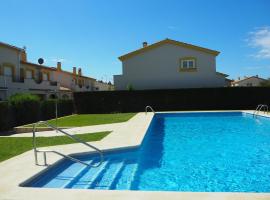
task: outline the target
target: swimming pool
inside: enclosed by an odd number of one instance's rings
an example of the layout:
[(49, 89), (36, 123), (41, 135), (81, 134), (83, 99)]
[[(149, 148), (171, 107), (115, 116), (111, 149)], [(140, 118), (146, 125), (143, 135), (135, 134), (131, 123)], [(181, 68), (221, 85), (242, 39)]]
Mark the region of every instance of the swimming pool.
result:
[[(24, 184), (25, 187), (62, 188), (128, 190), (159, 191), (181, 191), (204, 192), (270, 192), (270, 118), (262, 117), (253, 118), (250, 114), (239, 112), (197, 112), (195, 113), (161, 113), (155, 114), (140, 148), (129, 150), (116, 151), (105, 153), (105, 160), (100, 168), (91, 168), (66, 160), (60, 162)], [(98, 158), (90, 154), (86, 155), (76, 156), (80, 159), (90, 163), (98, 162)]]

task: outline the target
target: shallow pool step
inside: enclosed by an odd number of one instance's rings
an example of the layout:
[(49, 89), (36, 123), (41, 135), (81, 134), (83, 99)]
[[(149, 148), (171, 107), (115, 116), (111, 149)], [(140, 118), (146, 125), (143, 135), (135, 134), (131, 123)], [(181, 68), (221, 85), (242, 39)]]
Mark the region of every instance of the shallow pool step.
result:
[[(75, 178), (71, 179), (65, 183), (62, 187), (63, 188), (71, 188), (74, 183), (80, 179), (83, 175), (84, 174), (91, 169), (90, 168), (89, 166), (82, 166), (81, 169), (77, 170), (75, 174), (74, 172), (74, 177)], [(96, 165), (94, 164), (98, 161), (90, 160), (92, 161), (85, 162), (91, 165)], [(78, 164), (80, 164), (79, 162)]]
[(72, 166), (68, 170), (66, 169), (62, 171), (61, 172), (61, 167), (59, 170), (57, 169), (53, 172), (56, 173), (55, 177), (49, 181), (47, 183), (43, 184), (43, 187), (47, 187), (51, 188), (52, 186), (56, 188), (61, 188), (65, 187), (66, 184), (76, 178), (76, 172), (81, 170), (85, 167), (79, 163), (73, 163)]
[(124, 164), (126, 165), (125, 166), (122, 172), (120, 177), (115, 185), (115, 187), (110, 189), (123, 190), (130, 190), (132, 185), (131, 185), (134, 178), (135, 177), (138, 166), (138, 164), (134, 162), (128, 162)]
[(92, 167), (93, 168), (89, 168), (81, 173), (79, 176), (80, 177), (69, 185), (69, 188), (76, 188), (80, 189), (85, 188), (85, 189), (89, 187), (92, 183), (96, 181), (96, 179), (100, 176), (103, 171), (105, 171), (107, 164), (108, 166), (109, 161), (107, 160), (105, 160), (102, 164), (102, 165), (96, 168)]
[(117, 177), (121, 171), (124, 165), (124, 161), (114, 161), (113, 163), (112, 161), (102, 176), (100, 176), (98, 180), (92, 184), (91, 184), (89, 188), (97, 189), (101, 189), (106, 190), (111, 189), (111, 187), (117, 179)]

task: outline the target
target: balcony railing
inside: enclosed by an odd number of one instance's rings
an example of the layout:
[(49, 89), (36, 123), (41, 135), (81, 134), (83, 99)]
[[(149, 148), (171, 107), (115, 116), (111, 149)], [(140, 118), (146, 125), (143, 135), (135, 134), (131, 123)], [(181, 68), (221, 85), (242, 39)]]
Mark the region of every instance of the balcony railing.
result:
[(6, 76), (0, 76), (0, 87), (6, 87), (12, 89), (12, 88), (17, 89), (21, 89), (26, 90), (31, 89), (48, 90), (55, 90), (59, 88), (60, 86), (57, 82), (43, 81), (39, 83), (35, 83), (37, 82), (33, 79), (24, 79), (24, 82), (18, 81), (19, 82), (13, 81), (12, 77)]

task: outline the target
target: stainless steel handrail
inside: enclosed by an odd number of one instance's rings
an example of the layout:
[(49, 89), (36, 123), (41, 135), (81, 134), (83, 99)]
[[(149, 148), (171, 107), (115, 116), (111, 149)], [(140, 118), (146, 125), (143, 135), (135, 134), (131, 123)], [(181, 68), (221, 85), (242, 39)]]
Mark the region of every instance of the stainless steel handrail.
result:
[[(45, 121), (39, 121), (33, 125), (33, 142), (32, 140), (34, 152), (35, 158), (35, 164), (38, 165), (38, 161), (37, 156), (38, 153), (43, 153), (44, 160), (44, 164), (47, 165), (47, 162), (46, 153), (54, 153), (59, 155), (72, 161), (77, 162), (90, 167), (98, 167), (103, 163), (103, 159), (104, 160), (102, 151), (96, 147), (85, 142), (74, 135), (72, 135), (58, 128), (57, 128)], [(39, 150), (37, 149), (36, 140), (36, 126), (40, 124), (44, 124), (49, 127), (60, 132), (74, 140), (87, 146), (95, 150), (99, 153), (100, 157), (100, 162), (95, 165), (91, 165), (87, 163), (75, 158), (61, 153), (57, 151), (51, 150)]]
[(267, 114), (269, 112), (268, 107), (268, 105), (263, 104), (259, 104), (253, 113), (253, 117), (257, 116), (260, 111), (262, 111), (262, 109), (264, 109), (263, 111), (264, 115), (266, 113)]
[(145, 114), (147, 114), (148, 107), (155, 115), (155, 113), (154, 109), (150, 106), (146, 106), (145, 109)]

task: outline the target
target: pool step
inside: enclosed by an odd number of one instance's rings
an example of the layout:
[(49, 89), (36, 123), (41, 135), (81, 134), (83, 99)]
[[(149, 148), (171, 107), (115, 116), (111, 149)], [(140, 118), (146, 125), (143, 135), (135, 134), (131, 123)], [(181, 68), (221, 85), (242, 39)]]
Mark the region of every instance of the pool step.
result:
[(89, 187), (92, 183), (96, 181), (96, 180), (106, 168), (106, 167), (108, 164), (109, 163), (107, 159), (106, 161), (103, 162), (102, 165), (96, 168), (89, 168), (89, 169), (84, 171), (80, 174), (78, 179), (73, 182), (69, 187), (71, 188), (75, 188), (80, 189), (85, 188), (85, 189)]
[(125, 165), (125, 166), (118, 181), (117, 182), (114, 189), (119, 190), (128, 190), (132, 189), (131, 187), (132, 182), (134, 179), (138, 166), (138, 164), (137, 163), (129, 162), (128, 164), (128, 161)]
[[(88, 171), (89, 171), (90, 167), (88, 166), (82, 166), (82, 168), (75, 173), (74, 178), (66, 182), (62, 187), (63, 188), (71, 188), (73, 184), (77, 181)], [(92, 164), (94, 165), (97, 161), (92, 160), (87, 162), (87, 163), (91, 165)]]
[(107, 169), (103, 175), (96, 183), (91, 185), (89, 188), (99, 189), (103, 189), (107, 190), (112, 188), (111, 187), (114, 183), (116, 179), (124, 165), (124, 161), (115, 161), (117, 162), (112, 162)]

